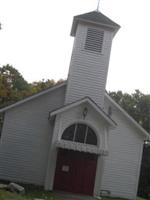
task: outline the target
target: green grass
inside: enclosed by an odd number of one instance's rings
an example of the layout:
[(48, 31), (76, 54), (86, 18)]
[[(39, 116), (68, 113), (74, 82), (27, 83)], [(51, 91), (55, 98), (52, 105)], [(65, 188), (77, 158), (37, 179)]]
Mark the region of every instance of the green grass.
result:
[(47, 200), (54, 200), (54, 194), (53, 196), (52, 192), (45, 191), (40, 188), (39, 189), (35, 189), (27, 190), (26, 191), (25, 197), (30, 200), (31, 198), (31, 200), (35, 198), (39, 198)]
[[(103, 197), (102, 200), (123, 200), (125, 199), (117, 198), (113, 198)], [(137, 197), (136, 200), (146, 200), (140, 197)]]
[(26, 190), (26, 191), (25, 195), (21, 195), (16, 193), (8, 192), (10, 191), (0, 190), (0, 200), (33, 200), (35, 198), (40, 198), (46, 200), (54, 200), (53, 194), (51, 192), (47, 192), (40, 189), (38, 190), (39, 189), (36, 189), (32, 190)]
[[(26, 189), (26, 191), (25, 195), (21, 195), (7, 191), (3, 190), (0, 190), (0, 200), (33, 200), (35, 198), (41, 198), (45, 200), (55, 200), (53, 193), (44, 191), (40, 188), (36, 188), (34, 189)], [(124, 199), (114, 198), (109, 198), (103, 197), (102, 200), (122, 200)], [(136, 200), (145, 200), (143, 199), (139, 197), (138, 196)]]
[(137, 200), (146, 200), (140, 197), (137, 197)]

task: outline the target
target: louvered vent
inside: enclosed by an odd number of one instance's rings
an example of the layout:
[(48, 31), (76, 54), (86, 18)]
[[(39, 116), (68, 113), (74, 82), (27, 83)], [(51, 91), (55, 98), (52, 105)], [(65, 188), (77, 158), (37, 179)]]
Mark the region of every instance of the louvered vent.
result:
[(95, 52), (102, 53), (103, 41), (104, 35), (104, 31), (96, 30), (97, 29), (88, 28), (86, 40), (84, 49), (87, 50)]

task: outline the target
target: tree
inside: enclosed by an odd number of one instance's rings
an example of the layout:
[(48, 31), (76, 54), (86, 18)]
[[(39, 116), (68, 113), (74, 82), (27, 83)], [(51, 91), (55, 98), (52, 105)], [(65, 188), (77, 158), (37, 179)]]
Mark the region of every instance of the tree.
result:
[(130, 115), (145, 129), (149, 132), (150, 132), (150, 95), (146, 95), (140, 92), (139, 90), (134, 90), (136, 91), (132, 94), (131, 95), (126, 93), (122, 93), (121, 91), (115, 92), (109, 92), (109, 94), (120, 106), (126, 110), (129, 114)]
[(53, 79), (51, 80), (47, 79), (49, 80), (46, 80), (42, 79), (42, 81), (39, 81), (31, 83), (30, 85), (32, 93), (32, 94), (37, 93), (41, 91), (51, 87), (55, 85), (56, 83)]
[(137, 106), (137, 110), (138, 114), (139, 122), (149, 133), (150, 131), (150, 95), (143, 95), (140, 100)]
[(15, 102), (26, 96), (30, 93), (30, 88), (28, 83), (24, 79), (22, 76), (16, 69), (9, 65), (4, 65), (6, 66), (0, 67), (0, 107), (3, 107), (7, 105)]
[(8, 105), (13, 103), (26, 97), (34, 94), (58, 84), (62, 83), (65, 80), (60, 79), (60, 80), (56, 82), (52, 79), (45, 80), (34, 82), (29, 84), (18, 71), (18, 70), (14, 68), (10, 65), (6, 65), (2, 67), (0, 67), (0, 108), (1, 108)]
[(30, 84), (31, 93), (33, 94), (37, 93), (46, 89), (55, 86), (53, 85), (57, 85), (63, 83), (64, 81), (65, 80), (61, 79), (56, 82), (52, 79), (50, 80), (51, 79), (44, 80), (46, 79), (42, 79), (42, 81), (37, 81)]

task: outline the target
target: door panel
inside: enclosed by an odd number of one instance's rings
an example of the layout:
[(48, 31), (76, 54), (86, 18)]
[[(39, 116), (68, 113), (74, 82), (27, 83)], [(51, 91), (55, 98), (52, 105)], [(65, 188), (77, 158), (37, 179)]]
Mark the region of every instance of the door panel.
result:
[(97, 162), (97, 156), (93, 154), (82, 153), (80, 152), (67, 150), (59, 149), (57, 157), (57, 161), (55, 175), (54, 185), (54, 189), (66, 191), (75, 193), (79, 193), (92, 195), (95, 181), (96, 168)]

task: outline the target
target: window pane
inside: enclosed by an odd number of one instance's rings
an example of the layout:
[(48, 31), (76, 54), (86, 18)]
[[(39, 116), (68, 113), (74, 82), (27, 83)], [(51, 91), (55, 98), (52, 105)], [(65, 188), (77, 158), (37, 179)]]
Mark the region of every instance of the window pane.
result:
[(97, 139), (96, 135), (92, 129), (88, 127), (87, 138), (86, 139), (86, 143), (89, 144), (97, 145)]
[(76, 143), (77, 142), (84, 143), (86, 130), (86, 126), (82, 124), (78, 124), (77, 127), (75, 138)]
[(66, 140), (73, 141), (74, 134), (75, 126), (76, 125), (71, 125), (73, 126), (68, 127), (64, 132), (62, 136), (62, 139)]

